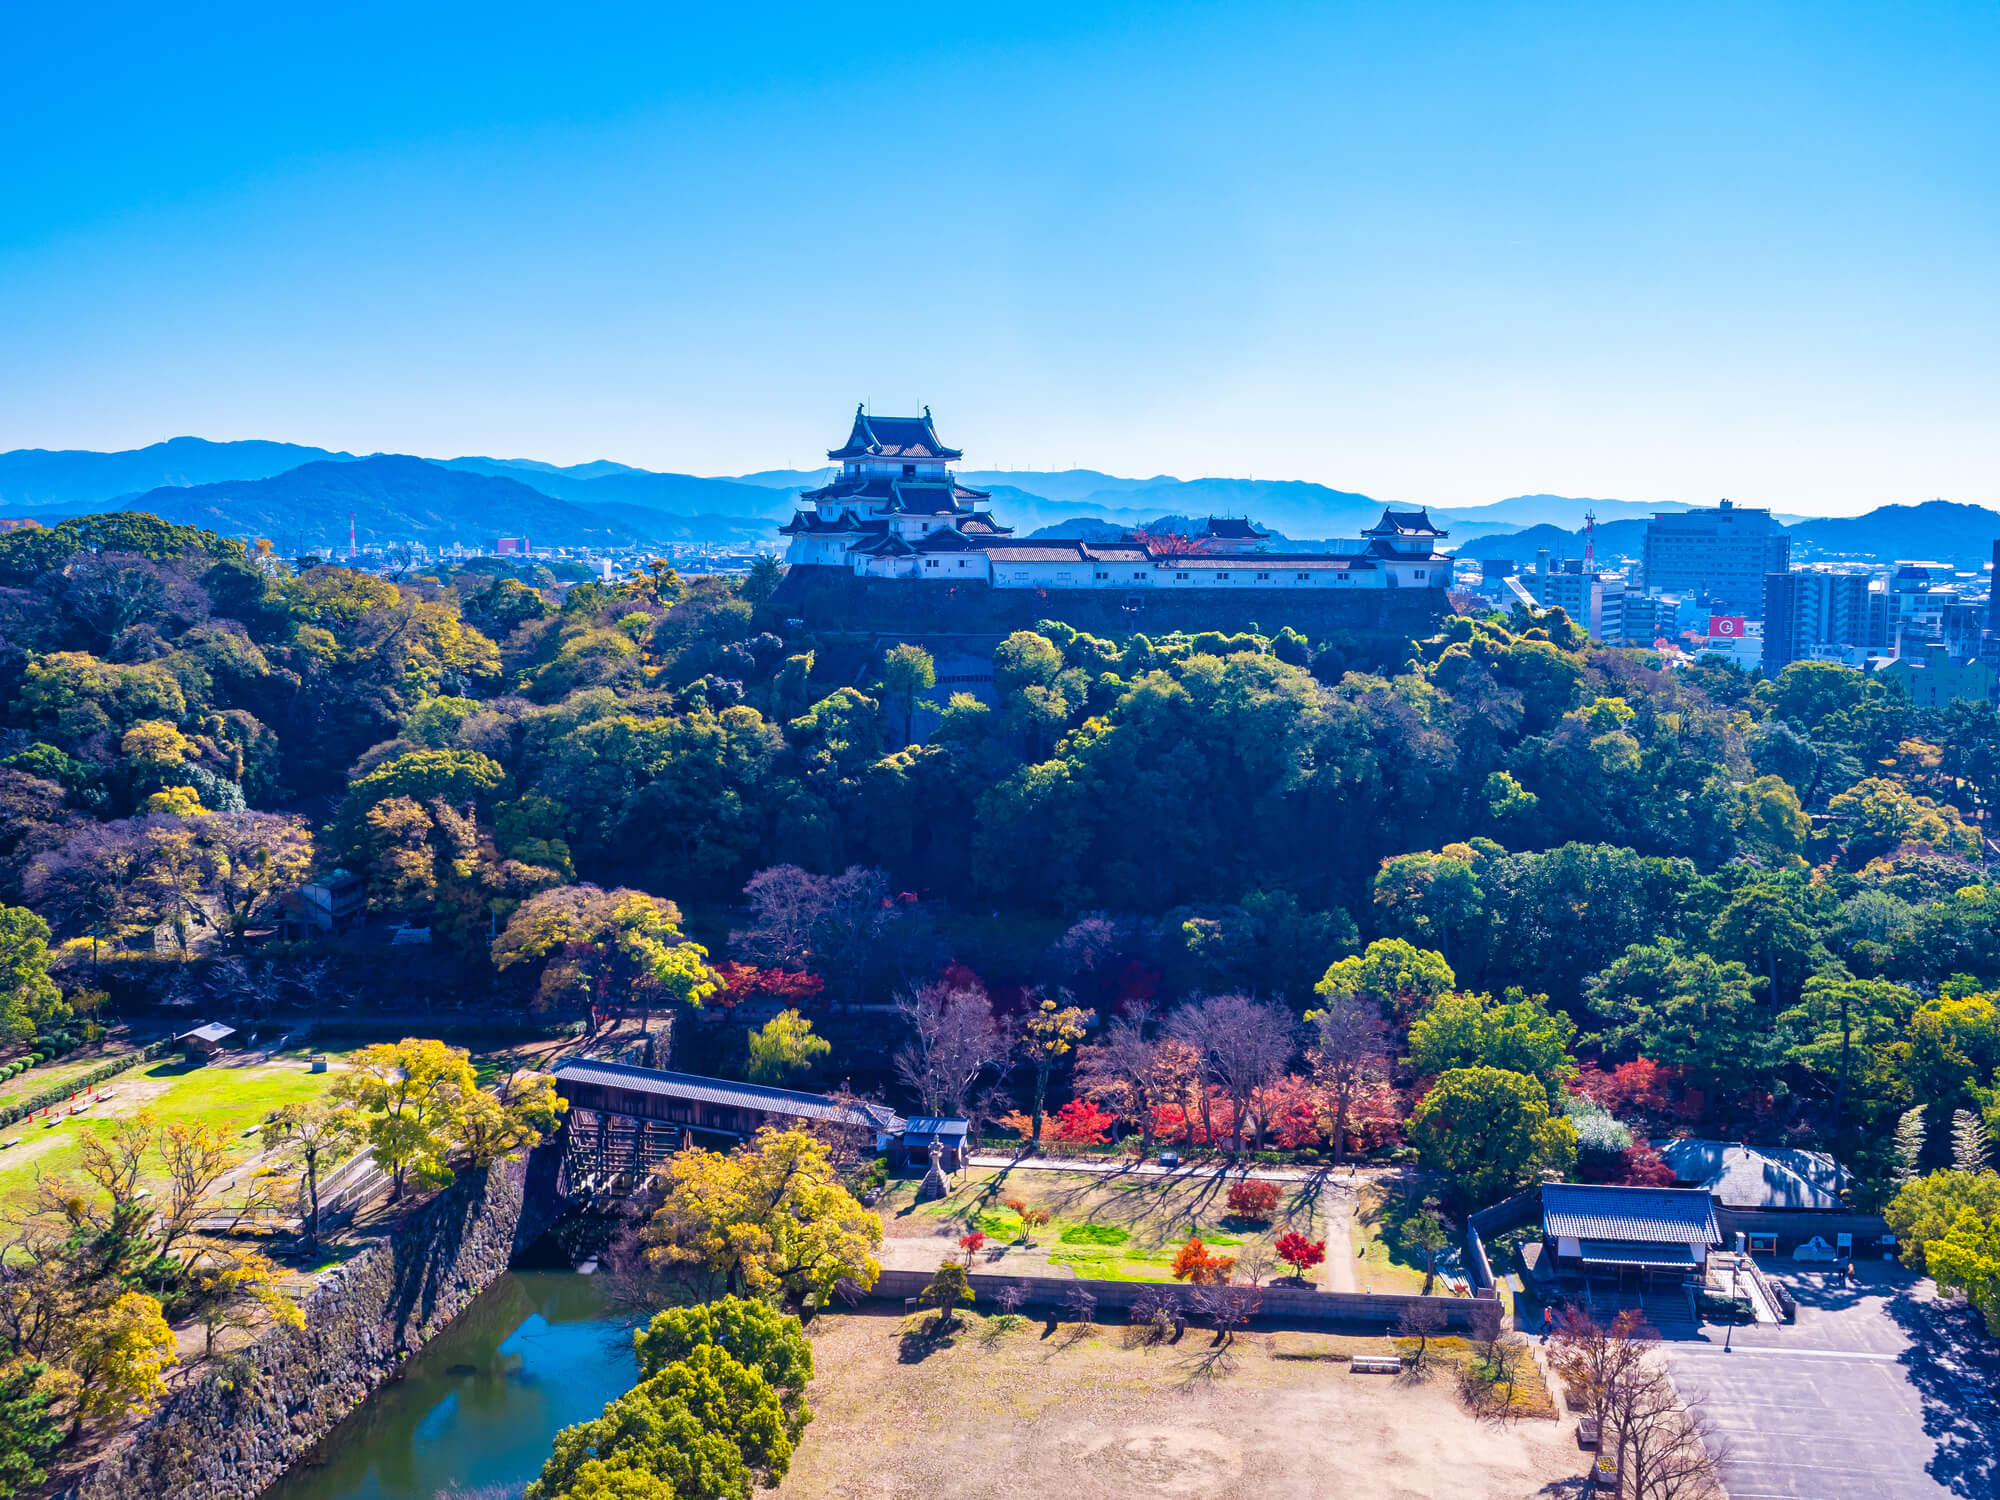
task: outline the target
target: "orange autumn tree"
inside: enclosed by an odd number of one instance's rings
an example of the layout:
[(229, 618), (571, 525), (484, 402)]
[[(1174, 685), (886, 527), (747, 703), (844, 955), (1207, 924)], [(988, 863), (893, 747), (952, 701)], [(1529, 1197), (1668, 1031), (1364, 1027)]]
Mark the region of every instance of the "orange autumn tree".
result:
[(1236, 1264), (1236, 1257), (1211, 1254), (1201, 1239), (1192, 1237), (1178, 1251), (1171, 1267), (1171, 1273), (1175, 1279), (1206, 1286), (1227, 1284)]

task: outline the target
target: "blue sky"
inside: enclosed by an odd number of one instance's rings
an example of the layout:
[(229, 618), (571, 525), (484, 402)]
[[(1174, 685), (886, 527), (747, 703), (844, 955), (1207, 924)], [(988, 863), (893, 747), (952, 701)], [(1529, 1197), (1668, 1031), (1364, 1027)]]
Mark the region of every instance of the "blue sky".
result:
[(1100, 5), (898, 8), (630, 5), (69, 6), (13, 0), (0, 27), (0, 447), (131, 447), (176, 434), (281, 438), (351, 449), (621, 461), (709, 473), (817, 463), (859, 399), (889, 413), (928, 402), (970, 465), (1304, 478), (1400, 500), (1465, 505), (1530, 491), (1848, 511), (1939, 496), (2000, 506), (2000, 6)]

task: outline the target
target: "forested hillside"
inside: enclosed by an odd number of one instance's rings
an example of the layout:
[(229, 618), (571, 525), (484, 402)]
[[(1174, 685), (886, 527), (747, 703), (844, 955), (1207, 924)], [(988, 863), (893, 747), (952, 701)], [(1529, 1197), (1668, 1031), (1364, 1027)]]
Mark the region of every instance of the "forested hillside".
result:
[[(907, 647), (870, 666), (852, 643), (788, 632), (762, 609), (778, 570), (684, 582), (664, 568), (618, 589), (491, 567), (396, 582), (326, 566), (299, 573), (214, 534), (125, 513), (0, 537), (0, 895), (19, 934), (5, 1024), (23, 1038), (103, 1003), (144, 1005), (182, 961), (235, 976), (307, 872), (343, 867), (364, 877), (370, 910), (430, 924), (453, 1002), (508, 1015), (745, 1001), (907, 1001), (943, 975), (1002, 1014), (1063, 993), (1101, 1029), (1198, 996), (1241, 996), (1288, 1018), (1361, 995), (1386, 1031), (1387, 1128), (1437, 1152), (1433, 1077), (1492, 1066), (1544, 1076), (1556, 1105), (1581, 1093), (1632, 1120), (1836, 1144), (1887, 1181), (1895, 1119), (1921, 1107), (1941, 1152), (1954, 1111), (1993, 1108), (2000, 1056), (2000, 885), (1989, 881), (1979, 834), (2000, 791), (2000, 721), (1984, 703), (1918, 711), (1887, 685), (1834, 665), (1796, 664), (1768, 683), (1716, 663), (1667, 672), (1651, 654), (1598, 648), (1558, 613), (1450, 619), (1434, 638), (1384, 648), (1293, 633), (1100, 640), (1051, 623), (999, 646), (992, 703), (933, 687), (930, 659)], [(1498, 1061), (1521, 1032), (1556, 1038), (1540, 1064)], [(317, 950), (283, 941), (256, 951), (273, 975)], [(906, 742), (922, 701), (940, 710), (923, 745)], [(410, 1003), (387, 976), (363, 1004)], [(1318, 1132), (1346, 1150), (1347, 1120)]]

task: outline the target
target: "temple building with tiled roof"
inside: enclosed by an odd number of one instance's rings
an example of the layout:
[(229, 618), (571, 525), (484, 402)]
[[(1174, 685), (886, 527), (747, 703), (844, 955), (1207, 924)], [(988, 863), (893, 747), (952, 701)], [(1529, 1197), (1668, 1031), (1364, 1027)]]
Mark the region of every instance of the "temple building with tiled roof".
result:
[(1267, 550), (1270, 535), (1246, 519), (1210, 517), (1191, 549), (1165, 547), (1142, 536), (1107, 544), (1071, 538), (1020, 539), (991, 515), (989, 493), (961, 485), (948, 467), (963, 454), (941, 444), (928, 407), (920, 417), (879, 417), (858, 408), (847, 442), (827, 453), (842, 469), (828, 484), (800, 493), (800, 509), (779, 531), (789, 539), (786, 561), (791, 567), (840, 569), (860, 579), (903, 579), (1004, 590), (1119, 590), (1130, 594), (1186, 590), (1434, 590), (1441, 595), (1449, 580), (1451, 556), (1436, 549), (1446, 535), (1423, 512), (1388, 509), (1355, 551), (1290, 553)]

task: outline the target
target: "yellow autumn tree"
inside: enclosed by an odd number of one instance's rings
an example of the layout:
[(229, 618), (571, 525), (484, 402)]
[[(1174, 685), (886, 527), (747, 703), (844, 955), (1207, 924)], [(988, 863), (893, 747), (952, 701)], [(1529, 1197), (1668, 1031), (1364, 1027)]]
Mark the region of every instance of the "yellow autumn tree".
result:
[(873, 1285), (881, 1269), (873, 1253), (882, 1240), (882, 1223), (839, 1182), (826, 1146), (808, 1132), (766, 1129), (732, 1154), (697, 1150), (678, 1153), (661, 1175), (664, 1202), (643, 1233), (650, 1259), (701, 1268), (723, 1280), (730, 1293), (828, 1294), (844, 1278), (865, 1289)]

